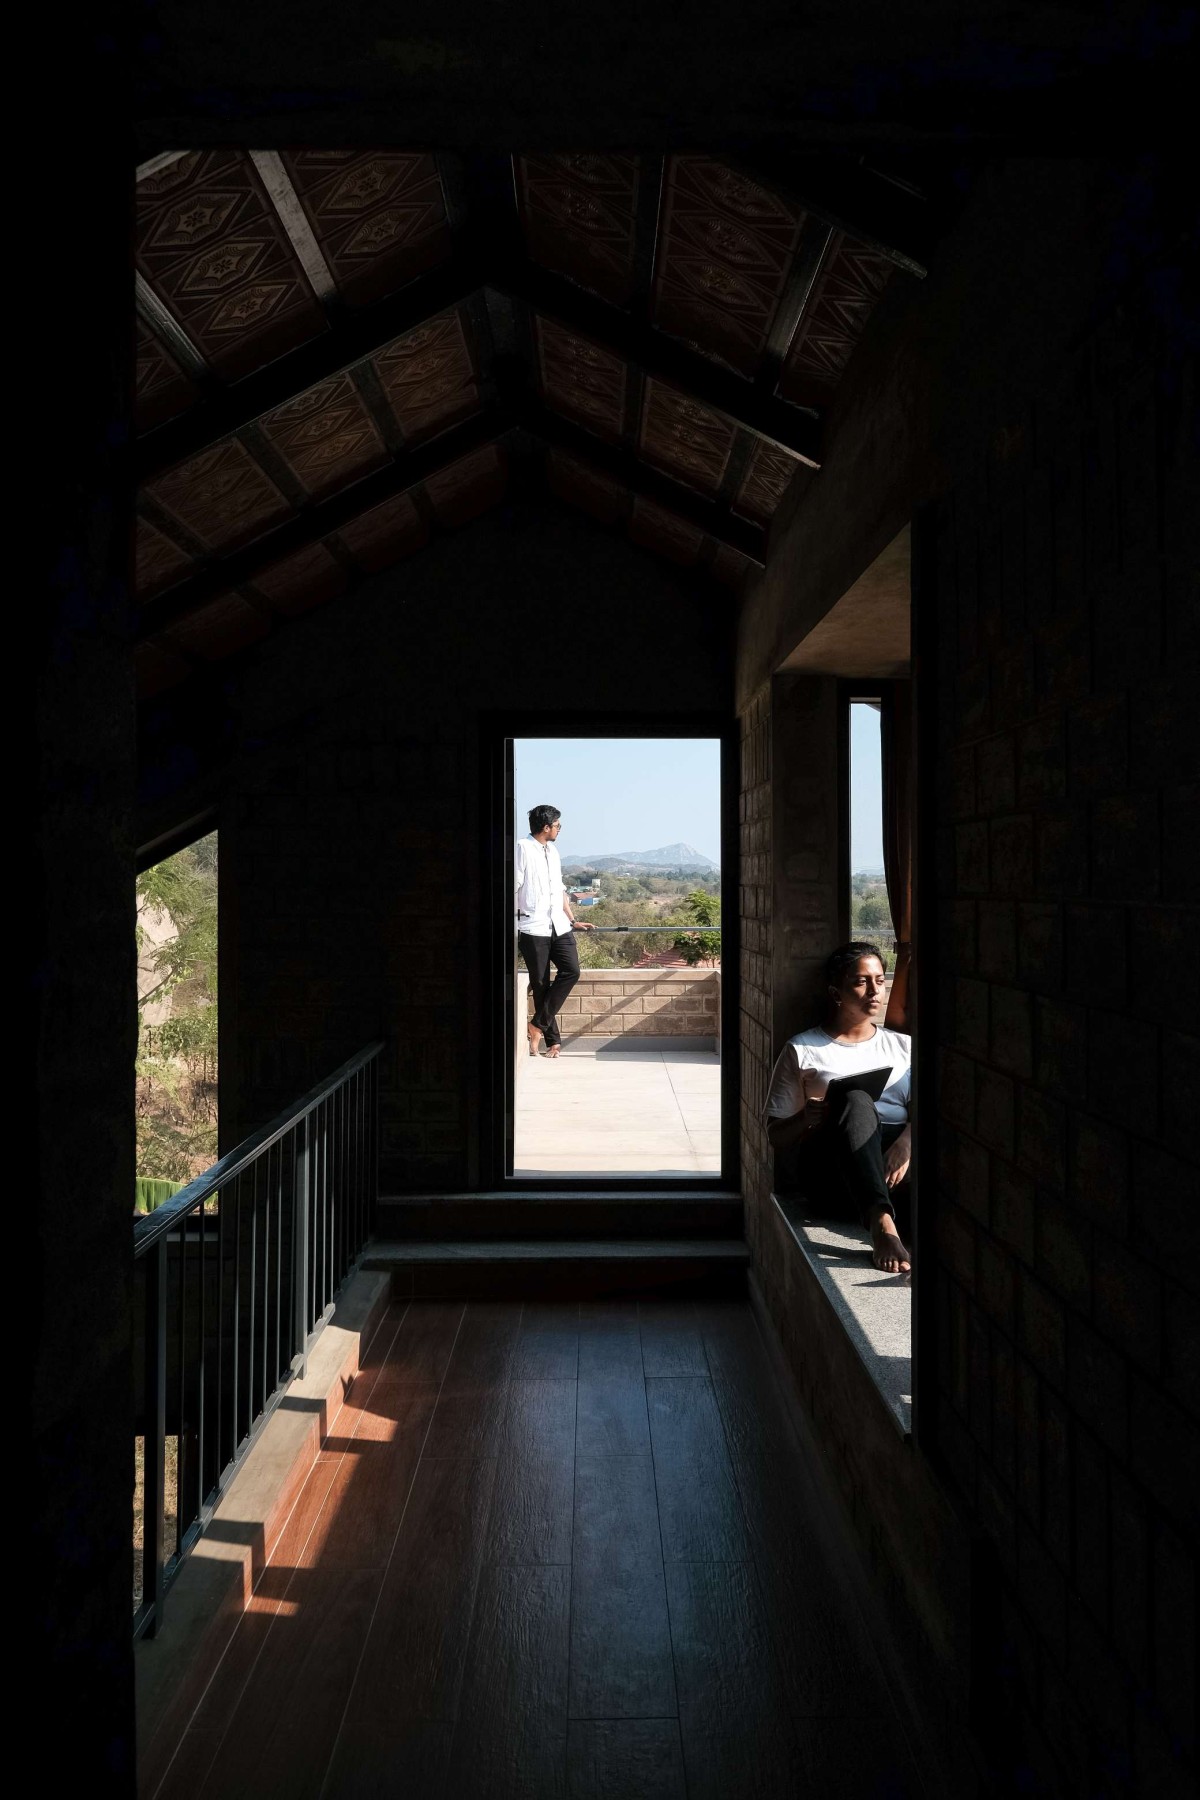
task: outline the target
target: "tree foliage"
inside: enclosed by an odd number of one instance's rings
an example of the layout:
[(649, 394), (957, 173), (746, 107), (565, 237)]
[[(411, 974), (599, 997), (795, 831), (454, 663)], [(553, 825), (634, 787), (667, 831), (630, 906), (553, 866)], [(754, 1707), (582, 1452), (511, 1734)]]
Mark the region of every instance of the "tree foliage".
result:
[[(677, 936), (672, 942), (689, 966), (695, 966), (703, 962), (715, 963), (721, 955), (721, 933), (702, 929)], [(697, 927), (710, 927), (720, 923), (721, 903), (718, 895), (705, 890), (694, 890), (686, 898), (685, 909)]]
[[(139, 1042), (136, 1068), (137, 1173), (145, 1176), (185, 1182), (214, 1160), (217, 1152), (217, 837), (214, 833), (146, 870), (137, 882), (138, 952), (147, 946), (146, 921), (165, 915), (172, 929), (150, 952), (151, 983), (139, 999)], [(170, 998), (171, 1011), (161, 1023), (148, 1027), (143, 1014), (148, 1003)]]

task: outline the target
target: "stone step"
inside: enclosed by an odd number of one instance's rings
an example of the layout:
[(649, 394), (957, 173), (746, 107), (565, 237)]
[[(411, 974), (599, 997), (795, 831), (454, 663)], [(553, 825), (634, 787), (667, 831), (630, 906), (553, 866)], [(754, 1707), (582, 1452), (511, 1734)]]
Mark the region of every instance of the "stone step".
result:
[(529, 1240), (685, 1238), (740, 1238), (743, 1226), (742, 1201), (738, 1194), (718, 1191), (674, 1195), (656, 1191), (586, 1194), (575, 1190), (532, 1195), (507, 1192), (454, 1195), (389, 1196), (378, 1200), (376, 1214), (376, 1236), (389, 1240)]
[(416, 1240), (373, 1241), (362, 1258), (362, 1268), (390, 1272), (393, 1293), (397, 1298), (570, 1297), (653, 1291), (725, 1293), (742, 1291), (750, 1256), (741, 1238), (625, 1239), (538, 1239)]

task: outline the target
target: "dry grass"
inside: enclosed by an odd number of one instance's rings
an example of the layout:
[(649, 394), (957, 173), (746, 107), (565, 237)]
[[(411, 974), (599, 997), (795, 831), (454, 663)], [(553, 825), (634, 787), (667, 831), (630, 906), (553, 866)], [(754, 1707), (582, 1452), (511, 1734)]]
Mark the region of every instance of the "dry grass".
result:
[[(144, 1589), (143, 1566), (144, 1539), (145, 1439), (139, 1435), (135, 1440), (135, 1481), (133, 1513), (134, 1585), (134, 1610), (141, 1604)], [(178, 1437), (169, 1435), (165, 1441), (164, 1497), (165, 1505), (164, 1540), (164, 1557), (172, 1555), (178, 1543)]]

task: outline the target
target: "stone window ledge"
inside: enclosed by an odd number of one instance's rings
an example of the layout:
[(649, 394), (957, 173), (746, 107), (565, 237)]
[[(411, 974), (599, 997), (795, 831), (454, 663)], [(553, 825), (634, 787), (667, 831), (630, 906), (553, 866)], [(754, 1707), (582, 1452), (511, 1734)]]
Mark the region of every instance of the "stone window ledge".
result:
[(868, 1231), (840, 1222), (823, 1221), (810, 1214), (799, 1199), (772, 1194), (773, 1202), (802, 1255), (809, 1265), (897, 1425), (906, 1437), (911, 1434), (912, 1408), (911, 1340), (912, 1292), (909, 1277), (886, 1274), (873, 1268)]

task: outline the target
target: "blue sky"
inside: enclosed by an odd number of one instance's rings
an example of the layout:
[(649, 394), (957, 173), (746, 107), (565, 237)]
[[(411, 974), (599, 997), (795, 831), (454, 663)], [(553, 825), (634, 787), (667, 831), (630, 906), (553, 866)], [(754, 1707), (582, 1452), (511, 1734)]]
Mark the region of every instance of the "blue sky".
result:
[(880, 714), (867, 704), (852, 704), (850, 709), (851, 871), (883, 868), (881, 775), (880, 764)]
[(719, 807), (720, 741), (713, 739), (518, 739), (515, 746), (515, 796), (519, 829), (525, 830), (528, 808), (544, 802), (558, 807), (564, 818), (558, 845), (562, 855), (605, 854), (651, 849), (683, 841), (715, 862), (720, 856)]
[[(563, 855), (609, 854), (684, 842), (715, 861), (719, 860), (719, 741), (704, 739), (555, 739), (518, 739), (515, 746), (515, 796), (519, 829), (524, 830), (528, 808), (545, 801), (559, 808), (564, 818), (559, 844)], [(851, 708), (852, 869), (882, 867), (881, 808), (879, 773), (879, 716), (868, 707)]]

